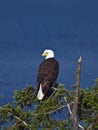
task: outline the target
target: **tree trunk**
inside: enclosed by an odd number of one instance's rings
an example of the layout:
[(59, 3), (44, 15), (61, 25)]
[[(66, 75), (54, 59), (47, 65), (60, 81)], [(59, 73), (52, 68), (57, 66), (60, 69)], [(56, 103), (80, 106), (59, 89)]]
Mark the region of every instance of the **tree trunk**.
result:
[(78, 110), (78, 106), (79, 98), (79, 94), (80, 80), (81, 68), (82, 58), (80, 57), (78, 61), (78, 66), (76, 74), (76, 79), (75, 92), (75, 97), (73, 106), (72, 115), (73, 126), (73, 130), (78, 130), (78, 112), (77, 114)]

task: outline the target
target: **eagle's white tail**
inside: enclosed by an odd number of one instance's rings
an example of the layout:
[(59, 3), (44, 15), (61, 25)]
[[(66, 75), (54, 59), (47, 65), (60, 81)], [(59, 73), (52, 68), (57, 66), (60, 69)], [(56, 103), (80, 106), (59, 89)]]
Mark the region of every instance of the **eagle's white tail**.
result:
[(37, 97), (38, 100), (42, 100), (44, 97), (44, 95), (42, 91), (42, 85), (40, 83), (40, 87), (38, 92)]

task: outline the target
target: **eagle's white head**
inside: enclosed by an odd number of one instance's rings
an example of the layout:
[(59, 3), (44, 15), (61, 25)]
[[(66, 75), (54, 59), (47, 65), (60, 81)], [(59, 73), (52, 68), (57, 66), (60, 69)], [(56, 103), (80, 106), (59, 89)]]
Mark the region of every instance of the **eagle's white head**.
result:
[(44, 50), (44, 52), (42, 54), (43, 57), (44, 55), (45, 59), (54, 58), (54, 51), (49, 49), (48, 49)]

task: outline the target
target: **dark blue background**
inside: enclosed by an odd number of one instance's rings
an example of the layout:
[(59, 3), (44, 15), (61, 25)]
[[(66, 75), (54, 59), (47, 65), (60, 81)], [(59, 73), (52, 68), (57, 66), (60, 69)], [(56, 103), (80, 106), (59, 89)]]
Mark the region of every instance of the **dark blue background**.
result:
[(38, 67), (43, 58), (40, 56), (44, 49), (49, 48), (55, 50), (55, 55), (58, 60), (60, 64), (60, 71), (58, 79), (58, 83), (64, 83), (66, 87), (70, 89), (70, 86), (75, 83), (75, 73), (77, 66), (77, 61), (80, 56), (84, 57), (83, 58), (82, 68), (81, 83), (82, 88), (90, 87), (94, 84), (94, 80), (98, 77), (98, 4), (97, 0), (90, 1), (90, 0), (85, 1), (75, 0), (16, 0), (18, 1), (10, 0), (1, 0), (0, 3), (0, 96), (2, 93), (5, 97), (0, 99), (0, 106), (8, 102), (12, 101), (12, 97), (15, 90), (20, 90), (25, 87), (26, 84), (33, 84), (36, 88), (36, 76)]

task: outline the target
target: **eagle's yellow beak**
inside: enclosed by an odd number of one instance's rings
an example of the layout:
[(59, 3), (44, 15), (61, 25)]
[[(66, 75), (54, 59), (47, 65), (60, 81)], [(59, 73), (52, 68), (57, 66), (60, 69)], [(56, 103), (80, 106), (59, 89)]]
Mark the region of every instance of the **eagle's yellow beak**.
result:
[(47, 56), (47, 53), (42, 53), (42, 56), (45, 56), (43, 57)]

